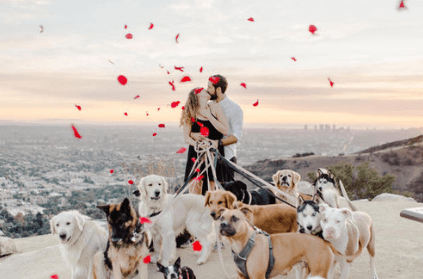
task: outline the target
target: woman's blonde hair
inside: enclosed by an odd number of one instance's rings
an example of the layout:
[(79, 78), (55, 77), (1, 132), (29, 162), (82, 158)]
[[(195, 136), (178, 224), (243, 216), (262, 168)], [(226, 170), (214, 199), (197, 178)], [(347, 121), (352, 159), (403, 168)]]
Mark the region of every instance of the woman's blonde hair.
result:
[(197, 119), (196, 115), (199, 108), (199, 100), (197, 95), (194, 90), (199, 88), (194, 88), (189, 92), (188, 97), (181, 115), (180, 122), (180, 126), (181, 126), (188, 123), (192, 123), (191, 117), (192, 118)]

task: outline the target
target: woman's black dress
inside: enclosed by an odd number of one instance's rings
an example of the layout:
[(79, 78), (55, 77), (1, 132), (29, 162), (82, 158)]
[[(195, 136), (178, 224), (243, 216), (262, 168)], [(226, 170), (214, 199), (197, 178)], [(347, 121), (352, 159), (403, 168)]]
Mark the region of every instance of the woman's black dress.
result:
[[(209, 135), (207, 138), (211, 140), (218, 140), (223, 138), (223, 134), (218, 131), (211, 123), (209, 120), (205, 120), (197, 119), (198, 121), (192, 124), (191, 132), (195, 133), (199, 133), (201, 128), (197, 123), (198, 122), (200, 123), (209, 129)], [(193, 160), (191, 158), (197, 159), (197, 153), (194, 148), (191, 144), (189, 147), (186, 168), (184, 181), (187, 181), (192, 168), (194, 164)], [(227, 171), (226, 166), (218, 161), (216, 167), (216, 174), (218, 181), (229, 181), (229, 175)], [(203, 182), (202, 193), (204, 196), (207, 190), (208, 190), (207, 181), (214, 181), (211, 168), (209, 168), (208, 171), (203, 173), (204, 177), (202, 180)], [(221, 155), (224, 156), (224, 150), (223, 146), (219, 146), (218, 150)], [(204, 169), (206, 164), (202, 163), (200, 170), (200, 174)]]

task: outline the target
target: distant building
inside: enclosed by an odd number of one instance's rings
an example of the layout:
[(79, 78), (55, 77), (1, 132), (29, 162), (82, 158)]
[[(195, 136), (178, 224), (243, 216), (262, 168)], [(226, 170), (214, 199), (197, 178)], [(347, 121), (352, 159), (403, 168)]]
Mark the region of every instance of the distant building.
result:
[(308, 129), (307, 125), (304, 125), (304, 130), (307, 131)]

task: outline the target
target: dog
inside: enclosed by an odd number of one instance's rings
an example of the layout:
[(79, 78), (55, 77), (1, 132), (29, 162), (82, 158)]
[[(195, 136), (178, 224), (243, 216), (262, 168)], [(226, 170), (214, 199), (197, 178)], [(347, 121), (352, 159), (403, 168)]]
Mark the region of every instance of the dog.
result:
[(237, 208), (241, 210), (247, 207), (248, 211), (247, 219), (257, 227), (262, 230), (270, 234), (289, 232), (297, 232), (296, 210), (291, 206), (284, 204), (262, 205), (247, 205), (241, 202), (237, 201), (235, 195), (230, 192), (221, 190), (215, 190), (217, 191), (206, 192), (205, 204), (210, 210), (210, 214), (214, 220), (218, 220), (220, 217), (220, 213), (222, 209), (233, 209)]
[[(269, 235), (264, 234), (260, 231), (254, 230), (247, 220), (244, 214), (238, 210), (232, 210), (222, 209), (219, 228), (220, 234), (230, 241), (235, 263), (237, 268), (238, 278), (271, 278), (280, 274), (287, 275), (294, 265), (300, 263), (304, 260), (308, 266), (309, 275), (314, 276), (327, 277), (332, 267), (334, 256), (330, 244), (321, 239), (310, 235), (294, 233), (285, 233)], [(248, 208), (244, 208), (243, 211), (248, 211)]]
[(190, 268), (186, 266), (181, 267), (180, 264), (181, 259), (178, 257), (179, 258), (175, 261), (174, 265), (166, 267), (157, 262), (157, 266), (160, 272), (164, 274), (164, 279), (196, 279), (195, 275), (191, 268)]
[(304, 200), (302, 196), (299, 196), (298, 199), (297, 216), (298, 232), (301, 233), (309, 234), (317, 236), (323, 239), (323, 235), (321, 225), (320, 227), (321, 216), (319, 208), (320, 200), (319, 196), (314, 195), (312, 200)]
[(367, 248), (370, 255), (370, 266), (372, 273), (372, 279), (377, 279), (378, 277), (376, 272), (374, 259), (375, 255), (375, 233), (371, 218), (367, 213), (356, 211), (352, 212), (347, 208), (332, 208), (325, 204), (321, 204), (319, 208), (322, 215), (321, 224), (324, 239), (330, 242), (340, 254), (335, 256), (337, 262), (339, 262), (341, 269), (341, 274), (340, 279), (347, 279), (349, 275), (350, 267), (352, 261), (361, 254), (363, 248)]
[(131, 278), (131, 279), (140, 278), (147, 279), (147, 265), (143, 263), (143, 259), (148, 255), (148, 248), (151, 237), (149, 233), (141, 223), (135, 209), (131, 205), (129, 199), (126, 198), (119, 204), (98, 205), (97, 207), (105, 212), (107, 217), (107, 223), (109, 231), (109, 237), (106, 249), (97, 253), (94, 257), (93, 278), (98, 279), (112, 278), (116, 279)]
[(213, 228), (213, 220), (208, 209), (204, 207), (205, 200), (204, 196), (192, 194), (182, 194), (176, 197), (167, 193), (168, 185), (164, 177), (156, 175), (150, 175), (141, 179), (137, 189), (134, 193), (140, 199), (139, 208), (139, 214), (143, 217), (149, 217), (152, 221), (152, 225), (146, 225), (151, 231), (153, 235), (154, 251), (151, 261), (155, 264), (161, 257), (161, 265), (168, 266), (171, 260), (175, 258), (176, 252), (176, 244), (175, 237), (181, 233), (186, 229), (190, 234), (198, 239), (203, 247), (199, 258), (196, 264), (204, 264), (207, 260), (212, 250)]
[(81, 214), (75, 210), (61, 212), (50, 220), (51, 234), (58, 235), (60, 242), (61, 254), (71, 269), (72, 279), (82, 279), (91, 278), (93, 258), (98, 251), (102, 251), (106, 248), (108, 235), (106, 230), (101, 227), (87, 216)]
[[(275, 174), (274, 174), (272, 178), (275, 185), (278, 189), (284, 192), (290, 196), (293, 197), (295, 202), (297, 202), (298, 196), (299, 195), (303, 196), (304, 199), (310, 199), (313, 197), (306, 194), (300, 193), (299, 192), (297, 188), (297, 185), (301, 178), (300, 174), (294, 171), (290, 170), (280, 170)], [(287, 202), (291, 202), (284, 197), (277, 193), (276, 195)], [(275, 202), (278, 203), (282, 203), (279, 201)], [(296, 204), (292, 205), (296, 206)]]
[(268, 190), (262, 188), (255, 190), (247, 191), (247, 185), (241, 181), (230, 181), (232, 182), (222, 183), (223, 188), (227, 191), (231, 192), (236, 196), (237, 200), (250, 205), (260, 205), (275, 204), (276, 200), (274, 196), (270, 194)]

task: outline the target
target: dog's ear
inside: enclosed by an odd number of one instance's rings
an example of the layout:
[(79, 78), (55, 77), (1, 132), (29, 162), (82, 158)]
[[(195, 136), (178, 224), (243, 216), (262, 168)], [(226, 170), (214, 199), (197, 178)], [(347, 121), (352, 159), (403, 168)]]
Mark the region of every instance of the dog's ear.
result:
[(304, 203), (304, 198), (300, 195), (298, 195), (298, 205), (300, 205)]
[(141, 195), (139, 190), (135, 190), (133, 193), (133, 195), (137, 196), (135, 197), (140, 197), (140, 195)]
[(319, 204), (323, 202), (319, 195), (318, 194), (314, 194), (313, 197), (312, 201), (317, 204)]
[(142, 197), (146, 197), (148, 196), (145, 183), (146, 177), (143, 177), (140, 181), (138, 187), (138, 188), (140, 191), (141, 198)]
[(168, 184), (164, 177), (161, 177), (163, 185), (164, 185), (163, 189), (166, 194), (168, 190)]
[(102, 210), (106, 213), (106, 216), (108, 216), (110, 211), (110, 205), (97, 205), (97, 209), (98, 208)]
[(352, 212), (347, 208), (344, 208), (340, 209), (341, 213), (343, 213), (346, 217), (347, 218), (353, 217), (352, 216)]
[(156, 264), (159, 272), (164, 273), (165, 271), (165, 267), (161, 264), (157, 262)]
[(292, 180), (294, 185), (295, 185), (300, 181), (301, 177), (302, 176), (298, 173), (294, 171), (292, 171), (293, 176), (293, 180)]
[(277, 173), (272, 176), (272, 179), (276, 187), (280, 186), (279, 185), (279, 179), (280, 171), (277, 172)]
[(235, 195), (232, 193), (227, 191), (225, 194), (226, 201), (227, 205), (226, 203), (226, 208), (230, 209), (234, 209), (234, 203), (237, 199)]
[(237, 181), (238, 188), (240, 188), (242, 190), (246, 191), (247, 189), (247, 185), (241, 181)]
[(56, 234), (56, 226), (55, 222), (56, 216), (54, 216), (54, 217), (50, 219), (50, 227), (51, 233), (52, 235)]
[(181, 264), (181, 260), (179, 256), (178, 259), (175, 261), (174, 266), (177, 268), (175, 269), (179, 269)]
[(316, 172), (316, 176), (317, 178), (321, 176), (322, 174), (323, 176), (323, 171), (319, 168)]
[(219, 212), (219, 216), (221, 217), (223, 213), (227, 210), (229, 210), (225, 208), (221, 208), (218, 212)]
[(245, 207), (241, 207), (240, 210), (247, 218), (249, 220), (252, 222), (253, 222), (253, 214), (251, 210), (247, 207), (243, 206)]
[(122, 202), (120, 208), (123, 212), (130, 212), (131, 210), (131, 206), (130, 202), (128, 198), (125, 198)]
[(76, 211), (75, 217), (76, 223), (80, 231), (83, 231), (83, 228), (85, 224), (85, 219), (80, 213)]
[(244, 204), (240, 201), (235, 201), (233, 204), (234, 209), (238, 209), (242, 208)]
[(327, 173), (331, 179), (334, 179), (334, 177), (333, 173), (329, 170), (328, 169)]
[(211, 194), (211, 192), (209, 191), (206, 192), (205, 201), (205, 207), (207, 207), (208, 206)]
[(322, 213), (328, 208), (330, 207), (325, 203), (321, 203), (320, 205), (319, 203), (319, 212)]

